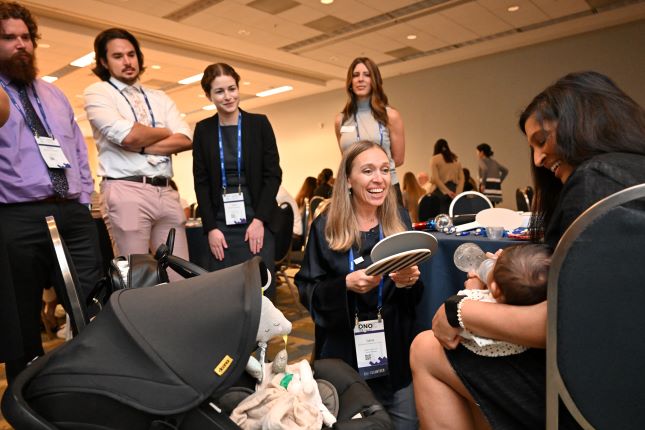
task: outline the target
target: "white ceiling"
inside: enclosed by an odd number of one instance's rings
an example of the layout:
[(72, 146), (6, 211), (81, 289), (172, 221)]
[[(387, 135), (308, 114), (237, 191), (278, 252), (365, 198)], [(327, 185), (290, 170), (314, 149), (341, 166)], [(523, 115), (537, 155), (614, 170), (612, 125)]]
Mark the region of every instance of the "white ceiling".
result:
[[(385, 78), (632, 21), (645, 19), (645, 0), (336, 0), (330, 5), (322, 5), (319, 0), (30, 0), (22, 2), (37, 16), (42, 37), (36, 53), (40, 74), (58, 76), (56, 83), (67, 95), (85, 132), (89, 129), (84, 118), (82, 94), (84, 88), (97, 80), (88, 67), (77, 69), (68, 63), (92, 51), (94, 37), (102, 30), (114, 26), (126, 28), (136, 35), (141, 43), (147, 69), (142, 76), (142, 83), (167, 91), (191, 123), (213, 114), (201, 108), (210, 103), (203, 96), (199, 83), (184, 86), (176, 83), (181, 79), (200, 73), (210, 63), (222, 61), (232, 64), (242, 77), (243, 106), (248, 109), (339, 88), (343, 85), (347, 66), (356, 56), (369, 56), (378, 63)], [(283, 85), (293, 85), (293, 91), (265, 98), (257, 98), (254, 93)], [(506, 10), (513, 5), (519, 6), (517, 13)], [(417, 35), (413, 41), (406, 38), (411, 34)]]

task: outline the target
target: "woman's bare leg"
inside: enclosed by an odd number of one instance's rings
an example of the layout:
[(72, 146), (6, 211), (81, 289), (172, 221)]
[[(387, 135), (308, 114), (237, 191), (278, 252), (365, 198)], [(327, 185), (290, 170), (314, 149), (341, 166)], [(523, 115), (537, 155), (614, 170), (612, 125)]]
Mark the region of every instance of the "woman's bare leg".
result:
[(482, 414), (475, 419), (471, 406), (477, 407), (472, 398), (454, 371), (447, 358), (444, 349), (434, 336), (433, 331), (425, 331), (418, 335), (412, 343), (410, 356), (417, 413), (420, 421), (420, 428), (424, 430), (439, 429), (451, 429), (460, 430), (479, 429), (480, 419), (484, 419)]

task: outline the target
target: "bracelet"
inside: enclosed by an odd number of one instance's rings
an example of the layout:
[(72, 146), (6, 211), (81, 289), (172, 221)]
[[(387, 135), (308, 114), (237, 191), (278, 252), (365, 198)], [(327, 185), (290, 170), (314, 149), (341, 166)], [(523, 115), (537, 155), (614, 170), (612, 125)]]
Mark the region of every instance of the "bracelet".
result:
[(468, 298), (464, 295), (453, 295), (447, 299), (444, 303), (446, 316), (448, 322), (452, 327), (459, 328), (460, 326), (460, 322), (458, 318), (458, 305), (463, 299)]
[(472, 300), (470, 297), (464, 296), (464, 299), (460, 300), (458, 304), (457, 305), (457, 318), (459, 326), (463, 329), (466, 329), (463, 322), (462, 315), (462, 306), (464, 302), (468, 300)]
[(146, 146), (142, 147), (139, 153), (143, 155), (145, 155), (145, 147)]

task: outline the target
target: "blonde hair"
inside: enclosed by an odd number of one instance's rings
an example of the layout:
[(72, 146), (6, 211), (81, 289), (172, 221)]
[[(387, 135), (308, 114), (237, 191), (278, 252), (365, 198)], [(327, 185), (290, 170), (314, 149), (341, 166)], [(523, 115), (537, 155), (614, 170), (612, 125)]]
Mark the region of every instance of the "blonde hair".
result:
[[(337, 178), (333, 190), (331, 201), (327, 208), (327, 220), (325, 228), (325, 237), (332, 251), (344, 252), (348, 250), (354, 245), (361, 246), (361, 236), (357, 217), (355, 212), (353, 199), (349, 189), (348, 178), (351, 172), (354, 160), (362, 153), (373, 148), (377, 148), (387, 155), (381, 146), (371, 141), (360, 141), (350, 146), (344, 153), (336, 176)], [(377, 215), (379, 223), (382, 227), (384, 236), (388, 236), (406, 230), (399, 214), (396, 193), (390, 185), (387, 195), (382, 205), (377, 208)]]
[(418, 204), (419, 200), (426, 192), (419, 183), (415, 175), (411, 172), (407, 172), (404, 176), (403, 180), (404, 204), (410, 215), (412, 222), (418, 222)]

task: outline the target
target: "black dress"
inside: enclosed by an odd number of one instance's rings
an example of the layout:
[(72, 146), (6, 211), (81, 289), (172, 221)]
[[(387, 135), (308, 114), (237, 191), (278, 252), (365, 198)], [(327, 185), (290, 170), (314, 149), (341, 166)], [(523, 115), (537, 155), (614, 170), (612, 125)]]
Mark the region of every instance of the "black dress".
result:
[[(544, 349), (532, 349), (520, 354), (503, 357), (484, 357), (476, 355), (460, 345), (456, 350), (446, 350), (446, 354), (452, 366), (487, 418), (493, 429), (544, 429), (546, 418), (546, 358)], [(545, 243), (554, 248), (562, 235), (573, 221), (589, 207), (599, 200), (625, 188), (641, 183), (645, 183), (645, 156), (633, 154), (609, 153), (596, 156), (577, 167), (564, 185), (560, 194), (557, 207), (545, 232)], [(580, 428), (567, 413), (561, 414), (559, 426), (563, 429)]]
[[(354, 321), (354, 310), (357, 305), (360, 320), (376, 319), (378, 287), (365, 294), (356, 294), (346, 289), (345, 277), (349, 272), (349, 252), (337, 252), (330, 249), (324, 235), (327, 214), (322, 214), (314, 220), (307, 245), (302, 266), (295, 278), (303, 305), (310, 311), (315, 324), (315, 358), (338, 358), (357, 368), (353, 333)], [(370, 386), (385, 384), (394, 391), (407, 386), (411, 381), (411, 373), (409, 363), (409, 351), (411, 342), (417, 333), (414, 328), (416, 315), (415, 308), (421, 297), (423, 290), (422, 282), (418, 282), (410, 288), (396, 288), (392, 280), (386, 277), (383, 288), (383, 304), (382, 315), (385, 326), (385, 334), (389, 365), (389, 375), (367, 381)], [(379, 239), (379, 228), (375, 227), (369, 231), (361, 233), (362, 249), (353, 248), (354, 257), (362, 256), (365, 261), (356, 265), (356, 269), (363, 269), (371, 264), (370, 251)], [(409, 229), (409, 221), (406, 215), (404, 219)]]

